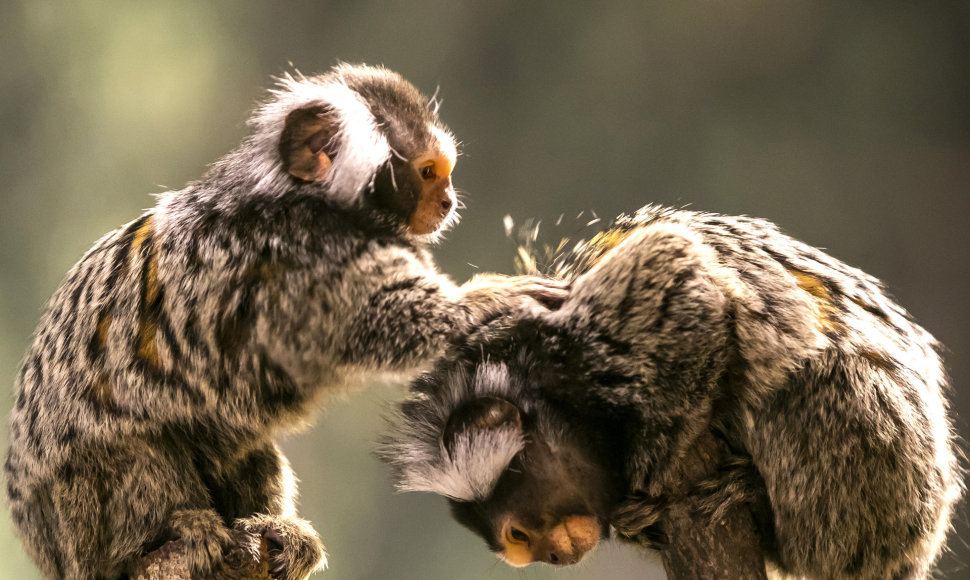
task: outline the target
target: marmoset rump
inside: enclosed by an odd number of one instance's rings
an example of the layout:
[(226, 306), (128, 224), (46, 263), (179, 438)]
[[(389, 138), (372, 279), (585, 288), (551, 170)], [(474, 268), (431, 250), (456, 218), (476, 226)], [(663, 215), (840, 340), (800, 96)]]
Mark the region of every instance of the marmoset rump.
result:
[(707, 430), (720, 435), (733, 451), (721, 474), (697, 487), (706, 512), (715, 518), (736, 501), (750, 505), (768, 560), (784, 572), (815, 578), (926, 578), (943, 544), (952, 509), (962, 490), (944, 394), (946, 383), (935, 340), (889, 297), (876, 279), (782, 233), (765, 220), (647, 207), (569, 252), (551, 268), (572, 282), (571, 293), (560, 309), (497, 320), (477, 330), (415, 383), (379, 453), (392, 466), (399, 489), (437, 492), (449, 498), (455, 518), (480, 535), (501, 558), (518, 567), (537, 561), (574, 564), (614, 527), (621, 539), (653, 546), (665, 539), (656, 514), (665, 507), (661, 492), (694, 440)]
[(134, 558), (169, 539), (181, 538), (193, 577), (209, 576), (238, 536), (254, 559), (264, 538), (270, 547), (272, 575), (285, 580), (302, 578), (323, 565), (324, 552), (314, 529), (295, 516), (293, 474), (273, 439), (278, 433), (301, 426), (322, 399), (375, 373), (412, 373), (435, 358), (449, 340), (496, 312), (563, 297), (556, 285), (530, 278), (483, 278), (458, 287), (437, 271), (426, 245), (457, 219), (451, 173), (456, 161), (456, 142), (437, 116), (437, 106), (397, 74), (381, 68), (342, 65), (319, 77), (285, 75), (250, 121), (252, 132), (242, 145), (215, 163), (201, 180), (161, 196), (156, 206), (134, 221), (103, 237), (72, 269), (49, 303), (19, 373), (5, 472), (11, 514), (28, 553), (49, 579), (119, 578)]

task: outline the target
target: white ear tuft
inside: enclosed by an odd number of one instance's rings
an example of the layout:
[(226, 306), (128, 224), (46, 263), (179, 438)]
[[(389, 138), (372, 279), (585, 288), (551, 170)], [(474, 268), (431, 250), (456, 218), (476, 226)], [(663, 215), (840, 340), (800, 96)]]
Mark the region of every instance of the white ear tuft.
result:
[(457, 435), (450, 454), (442, 448), (436, 457), (410, 458), (397, 485), (400, 491), (422, 491), (433, 492), (460, 501), (478, 501), (486, 499), (491, 493), (501, 475), (513, 459), (524, 448), (524, 441), (520, 430), (510, 428), (491, 430), (478, 430)]
[(250, 162), (263, 164), (254, 170), (263, 176), (257, 187), (272, 190), (286, 190), (286, 183), (281, 180), (293, 179), (284, 167), (279, 154), (279, 145), (287, 116), (296, 110), (322, 107), (331, 112), (336, 124), (335, 132), (331, 143), (335, 152), (332, 163), (322, 182), (335, 200), (348, 205), (356, 203), (364, 189), (370, 185), (377, 171), (391, 157), (391, 149), (385, 137), (381, 132), (368, 106), (358, 94), (344, 84), (339, 74), (316, 77), (294, 76), (288, 73), (277, 79), (277, 85), (271, 92), (274, 98), (259, 108), (249, 122), (255, 129), (252, 140), (259, 154)]

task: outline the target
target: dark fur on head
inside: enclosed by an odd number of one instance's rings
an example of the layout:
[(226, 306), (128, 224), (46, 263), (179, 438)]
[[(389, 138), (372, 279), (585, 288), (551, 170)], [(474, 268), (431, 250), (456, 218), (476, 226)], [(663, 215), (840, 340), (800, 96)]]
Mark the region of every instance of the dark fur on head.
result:
[[(229, 208), (254, 197), (272, 200), (297, 194), (320, 195), (344, 209), (355, 209), (365, 212), (362, 222), (381, 223), (402, 233), (406, 231), (407, 219), (414, 210), (421, 185), (411, 166), (418, 156), (437, 147), (454, 158), (457, 154), (456, 143), (448, 128), (440, 122), (430, 100), (395, 72), (379, 67), (343, 64), (322, 75), (308, 77), (299, 73), (285, 74), (279, 78), (269, 100), (258, 108), (248, 122), (253, 131), (240, 147), (215, 163), (199, 185), (198, 190), (215, 206)], [(332, 129), (322, 147), (334, 153), (331, 166), (323, 180), (293, 180), (280, 147), (291, 115), (301, 111), (330, 120)], [(457, 212), (451, 211), (437, 231), (419, 238), (434, 240), (458, 221)]]

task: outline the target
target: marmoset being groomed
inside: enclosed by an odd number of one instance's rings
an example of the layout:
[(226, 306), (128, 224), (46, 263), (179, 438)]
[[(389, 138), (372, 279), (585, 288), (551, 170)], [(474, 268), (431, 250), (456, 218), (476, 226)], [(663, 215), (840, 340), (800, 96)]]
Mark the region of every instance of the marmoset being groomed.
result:
[(785, 235), (765, 220), (646, 207), (631, 217), (624, 216), (553, 267), (572, 282), (571, 294), (559, 310), (500, 319), (478, 330), (413, 385), (392, 435), (384, 439), (381, 455), (392, 467), (400, 490), (432, 491), (449, 497), (455, 519), (482, 536), (490, 548), (511, 565), (575, 563), (614, 527), (622, 539), (654, 546), (664, 538), (658, 515), (665, 502), (660, 495), (697, 435), (710, 430), (722, 436), (734, 453), (721, 473), (695, 489), (713, 518), (738, 501), (750, 505), (769, 561), (786, 573), (816, 578), (925, 578), (944, 543), (952, 508), (962, 489), (944, 397), (945, 379), (935, 340), (885, 294), (877, 280)]
[(456, 144), (427, 98), (398, 75), (382, 68), (342, 65), (321, 77), (286, 76), (251, 119), (252, 133), (240, 147), (217, 162), (201, 180), (161, 196), (157, 206), (102, 239), (76, 264), (50, 302), (20, 371), (5, 470), (10, 511), (28, 553), (49, 579), (121, 578), (132, 559), (170, 539), (181, 538), (193, 578), (209, 576), (231, 547), (240, 545), (256, 559), (263, 539), (269, 545), (271, 574), (283, 580), (302, 578), (323, 565), (323, 550), (315, 531), (294, 513), (294, 476), (273, 437), (302, 425), (320, 400), (375, 373), (412, 373), (438, 356), (448, 341), (492, 314), (562, 296), (556, 285), (529, 278), (482, 278), (459, 288), (437, 270), (425, 246), (455, 220), (456, 199), (450, 176), (456, 161)]

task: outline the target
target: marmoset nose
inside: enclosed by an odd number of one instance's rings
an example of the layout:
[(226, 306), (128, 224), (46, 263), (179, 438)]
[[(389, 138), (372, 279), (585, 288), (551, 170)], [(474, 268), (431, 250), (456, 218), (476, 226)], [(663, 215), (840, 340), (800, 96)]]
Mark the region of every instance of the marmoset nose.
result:
[(560, 549), (558, 550), (551, 550), (544, 559), (548, 563), (553, 565), (560, 566), (571, 565), (577, 563), (583, 555), (581, 552), (573, 550)]

